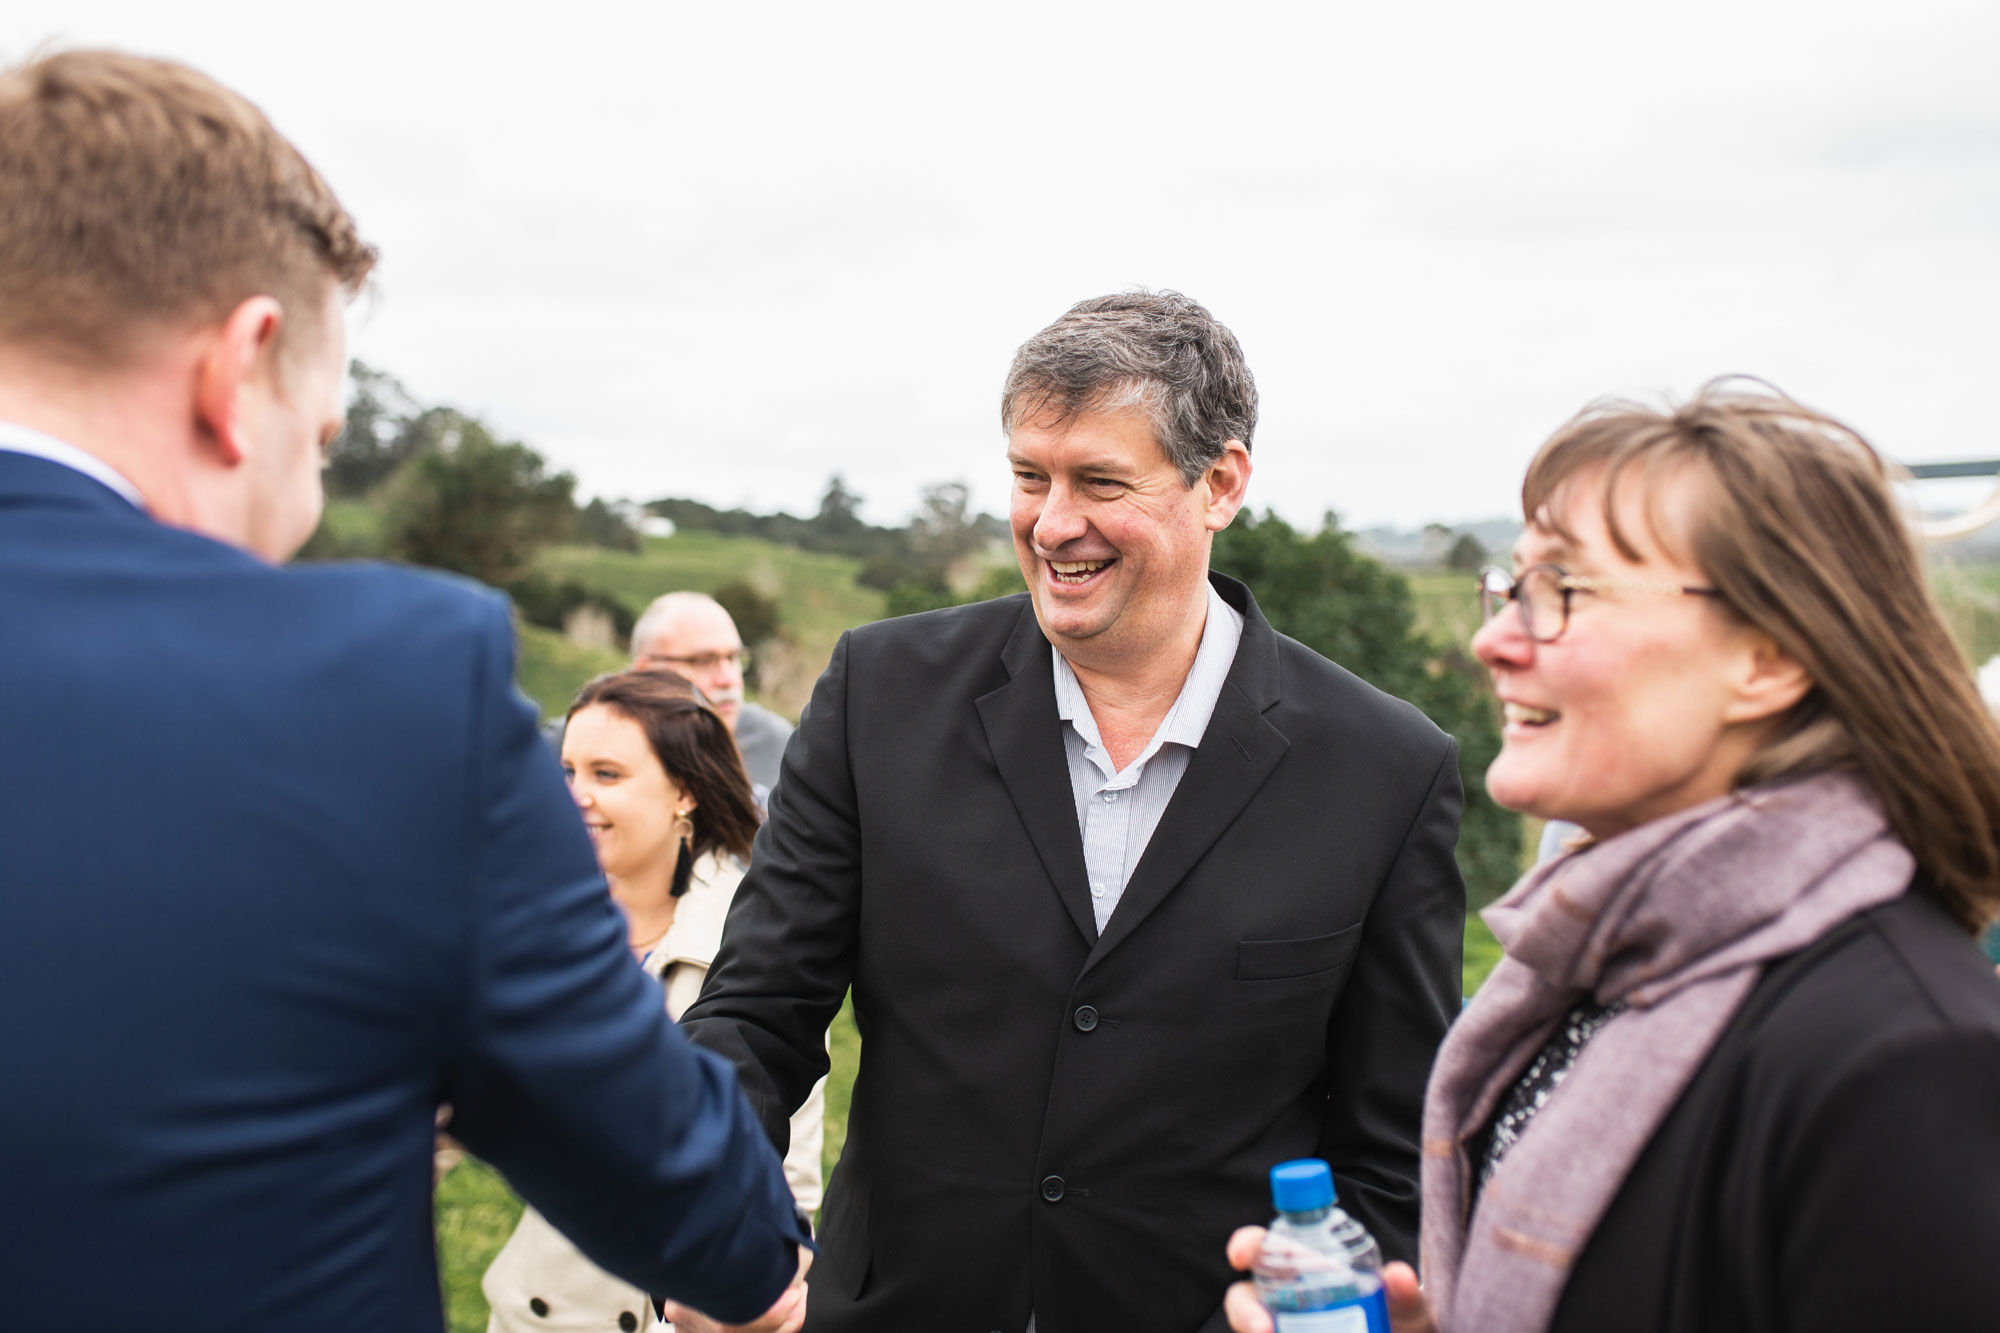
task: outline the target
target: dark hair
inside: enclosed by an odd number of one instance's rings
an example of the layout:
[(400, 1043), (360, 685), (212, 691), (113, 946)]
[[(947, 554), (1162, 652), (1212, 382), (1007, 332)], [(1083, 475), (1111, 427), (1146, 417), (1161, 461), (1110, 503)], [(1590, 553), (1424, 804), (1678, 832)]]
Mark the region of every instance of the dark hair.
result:
[(691, 856), (683, 857), (673, 882), (675, 896), (685, 892), (692, 861), (717, 848), (747, 861), (760, 817), (737, 744), (726, 723), (694, 685), (673, 670), (633, 669), (601, 676), (585, 684), (568, 711), (567, 718), (588, 706), (605, 706), (638, 723), (665, 772), (693, 798)]
[(123, 360), (152, 331), (184, 321), (216, 320), (253, 295), (275, 296), (286, 310), (279, 346), (293, 346), (298, 330), (313, 330), (330, 281), (352, 295), (371, 271), (377, 256), (322, 178), (253, 104), (206, 76), (177, 63), (106, 51), (56, 53), (0, 73), (0, 340), (87, 362)]
[[(1924, 578), (1921, 556), (1888, 486), (1882, 460), (1856, 431), (1775, 392), (1749, 392), (1716, 380), (1685, 405), (1665, 412), (1623, 401), (1595, 404), (1557, 431), (1531, 462), (1521, 491), (1525, 518), (1556, 531), (1567, 491), (1590, 480), (1614, 545), (1631, 560), (1641, 558), (1613, 503), (1628, 471), (1648, 500), (1647, 521), (1660, 544), (1693, 559), (1730, 613), (1766, 634), (1809, 673), (1813, 686), (1734, 781), (1739, 788), (1830, 769), (1856, 770), (1873, 788), (1894, 831), (1933, 880), (1940, 897), (1970, 930), (1984, 927), (2000, 904), (2000, 738)], [(1689, 470), (1704, 490), (1691, 531), (1674, 531), (1661, 514), (1662, 480)]]
[(1002, 427), (1010, 433), (1018, 423), (1052, 413), (1061, 424), (1087, 413), (1137, 408), (1149, 415), (1158, 442), (1189, 487), (1220, 458), (1231, 438), (1250, 448), (1257, 416), (1257, 392), (1236, 337), (1201, 305), (1178, 292), (1138, 290), (1082, 301), (1018, 349), (1003, 390)]

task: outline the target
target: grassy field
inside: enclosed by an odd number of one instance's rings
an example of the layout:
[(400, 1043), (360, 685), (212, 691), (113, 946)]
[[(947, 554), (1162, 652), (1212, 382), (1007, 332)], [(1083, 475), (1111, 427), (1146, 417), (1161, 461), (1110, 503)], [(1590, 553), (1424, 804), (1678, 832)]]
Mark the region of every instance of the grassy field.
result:
[(563, 715), (583, 683), (600, 674), (621, 669), (629, 663), (625, 654), (574, 643), (558, 632), (524, 624), (518, 626), (519, 640), (517, 682), (522, 692), (537, 704), (545, 717)]
[(1460, 571), (1405, 571), (1413, 596), (1417, 627), (1443, 642), (1466, 646), (1482, 621), (1473, 574)]
[(777, 603), (786, 642), (762, 654), (760, 699), (781, 713), (796, 718), (842, 631), (883, 616), (885, 595), (853, 582), (858, 563), (850, 557), (808, 552), (747, 538), (692, 531), (667, 538), (646, 538), (643, 552), (629, 553), (584, 546), (553, 546), (540, 555), (538, 569), (555, 579), (571, 579), (615, 597), (637, 614), (658, 594), (681, 589), (709, 592), (727, 582), (743, 580)]

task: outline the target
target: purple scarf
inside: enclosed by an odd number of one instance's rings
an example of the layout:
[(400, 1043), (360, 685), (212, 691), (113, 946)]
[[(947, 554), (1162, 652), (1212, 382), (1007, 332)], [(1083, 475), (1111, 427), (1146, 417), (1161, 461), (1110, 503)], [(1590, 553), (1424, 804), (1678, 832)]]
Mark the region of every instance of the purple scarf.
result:
[[(1902, 895), (1916, 867), (1861, 780), (1831, 773), (1732, 794), (1562, 856), (1533, 871), (1483, 914), (1507, 953), (1445, 1039), (1432, 1073), (1423, 1114), (1422, 1253), (1426, 1290), (1446, 1333), (1541, 1333), (1552, 1317), (1572, 1265), (1633, 1165), (1770, 959), (1793, 953), (1851, 916)], [(1467, 1219), (1473, 1169), (1465, 1148), (1568, 1010), (1585, 996), (1628, 1005), (1584, 1047), (1569, 1075), (1508, 1152)]]

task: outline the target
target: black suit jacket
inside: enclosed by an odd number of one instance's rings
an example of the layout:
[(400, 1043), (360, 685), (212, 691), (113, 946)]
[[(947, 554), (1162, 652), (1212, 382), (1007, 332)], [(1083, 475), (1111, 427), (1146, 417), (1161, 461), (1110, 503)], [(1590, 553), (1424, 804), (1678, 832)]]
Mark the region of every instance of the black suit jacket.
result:
[(1246, 619), (1240, 647), (1206, 733), (1103, 935), (1096, 932), (1054, 693), (1051, 652), (1025, 595), (868, 625), (843, 637), (799, 725), (706, 989), (682, 1020), (692, 1039), (733, 1058), (774, 1139), (828, 1064), (822, 1037), (850, 985), (863, 1045), (844, 1154), (829, 1186), (809, 1328), (1020, 1333), (1032, 1308), (1041, 1333), (1218, 1329), (1227, 1233), (1270, 1214), (1266, 1170), (1285, 1158), (1318, 1154), (1332, 1161), (1343, 1202), (1399, 1257), (1415, 1249), (1419, 1106), (1433, 1051), (1459, 1004), (1464, 890), (1452, 857), (1461, 798), (1454, 743), (1418, 713), (1272, 630), (1241, 583), (1211, 576)]
[(1804, 1329), (1864, 1333), (1885, 1329), (1964, 1330), (2000, 1327), (2000, 984), (1972, 941), (1927, 892), (1915, 888), (1768, 968), (1647, 1147), (1578, 1258), (1550, 1328), (1555, 1333), (1616, 1328), (1625, 1333), (1776, 1333)]

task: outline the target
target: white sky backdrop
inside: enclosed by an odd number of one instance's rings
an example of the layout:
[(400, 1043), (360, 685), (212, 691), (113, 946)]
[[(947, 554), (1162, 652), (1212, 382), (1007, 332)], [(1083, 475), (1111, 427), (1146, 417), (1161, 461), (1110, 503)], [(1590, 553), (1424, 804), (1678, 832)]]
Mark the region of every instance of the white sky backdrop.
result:
[(2000, 10), (1992, 0), (1604, 3), (911, 3), (256, 4), (9, 0), (0, 11), (0, 57), (19, 58), (43, 42), (115, 46), (189, 60), (254, 98), (317, 164), (384, 252), (377, 297), (351, 320), (353, 351), (430, 400), (466, 407), (579, 475), (582, 493), (812, 510), (830, 471), (843, 472), (874, 521), (900, 522), (926, 481), (967, 480), (980, 507), (1005, 512), (996, 394), (1013, 348), (1076, 299), (1137, 284), (1180, 288), (1206, 304), (1241, 337), (1264, 398), (1251, 500), (1309, 524), (1330, 507), (1353, 527), (1511, 514), (1523, 464), (1546, 433), (1594, 396), (1688, 392), (1717, 372), (1749, 371), (1842, 416), (1903, 459), (2000, 455)]

